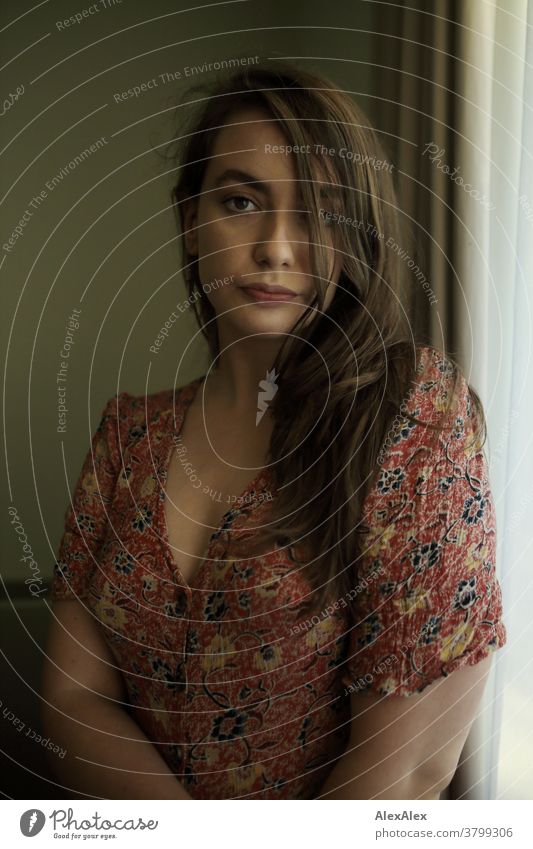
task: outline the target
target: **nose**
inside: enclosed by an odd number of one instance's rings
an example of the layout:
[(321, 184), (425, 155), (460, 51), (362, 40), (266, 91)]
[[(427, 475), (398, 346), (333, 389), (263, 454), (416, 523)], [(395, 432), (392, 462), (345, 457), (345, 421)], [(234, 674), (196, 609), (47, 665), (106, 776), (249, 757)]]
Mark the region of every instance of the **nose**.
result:
[(255, 259), (260, 264), (266, 264), (272, 268), (294, 266), (298, 250), (303, 247), (298, 242), (302, 232), (296, 226), (294, 222), (295, 213), (290, 210), (270, 210), (261, 215), (261, 224), (257, 236), (257, 242), (254, 252)]

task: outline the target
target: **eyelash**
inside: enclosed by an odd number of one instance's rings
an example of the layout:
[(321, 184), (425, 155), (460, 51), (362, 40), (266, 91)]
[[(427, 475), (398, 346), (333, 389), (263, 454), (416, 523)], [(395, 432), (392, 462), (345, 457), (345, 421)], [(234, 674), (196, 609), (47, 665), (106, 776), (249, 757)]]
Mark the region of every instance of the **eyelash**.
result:
[[(237, 200), (244, 200), (255, 205), (254, 201), (246, 196), (240, 195), (234, 195), (227, 198), (222, 201), (223, 205), (226, 206), (229, 202)], [(240, 214), (248, 212), (248, 210), (236, 210), (234, 209), (229, 211), (237, 213), (235, 214)], [(331, 226), (331, 222), (326, 221), (326, 226), (329, 227)], [(306, 215), (303, 212), (302, 215)]]
[[(239, 200), (244, 200), (249, 202), (255, 204), (253, 200), (245, 196), (239, 195), (234, 195), (227, 198), (223, 201), (223, 205), (227, 205), (230, 201)], [(249, 211), (247, 210), (238, 210), (232, 209), (234, 210), (229, 210), (238, 214), (241, 213)]]

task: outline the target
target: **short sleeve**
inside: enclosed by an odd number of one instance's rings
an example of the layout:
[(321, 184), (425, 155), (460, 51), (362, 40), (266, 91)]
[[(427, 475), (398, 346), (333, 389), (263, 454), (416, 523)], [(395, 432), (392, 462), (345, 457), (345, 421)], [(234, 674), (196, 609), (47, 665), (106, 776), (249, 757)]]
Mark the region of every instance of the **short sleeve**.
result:
[[(407, 696), (422, 692), (429, 684), (465, 665), (474, 665), (506, 643), (507, 636), (502, 617), (502, 595), (496, 575), (496, 515), (486, 462), (470, 392), (465, 377), (459, 372), (448, 421), (450, 427), (438, 432), (405, 420), (398, 426), (379, 473), (375, 490), (370, 493), (365, 521), (368, 526), (351, 601), (352, 624), (344, 682), (354, 691)], [(427, 354), (423, 374), (405, 410), (418, 418), (435, 423), (453, 383), (455, 368), (446, 357)]]
[(91, 576), (98, 563), (98, 552), (106, 532), (108, 520), (108, 507), (112, 502), (117, 479), (122, 467), (121, 454), (123, 450), (123, 423), (128, 420), (124, 413), (130, 395), (121, 392), (107, 402), (82, 467), (81, 472), (65, 514), (65, 526), (53, 572), (52, 599), (83, 598), (87, 596)]

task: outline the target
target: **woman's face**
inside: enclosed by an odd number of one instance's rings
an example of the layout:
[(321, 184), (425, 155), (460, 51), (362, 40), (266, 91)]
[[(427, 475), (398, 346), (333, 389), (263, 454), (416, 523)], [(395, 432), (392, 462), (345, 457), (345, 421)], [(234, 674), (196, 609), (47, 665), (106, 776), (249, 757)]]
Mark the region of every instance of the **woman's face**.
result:
[[(198, 255), (199, 276), (204, 290), (216, 313), (220, 340), (257, 334), (287, 334), (315, 296), (310, 266), (308, 222), (310, 213), (304, 211), (293, 156), (306, 154), (283, 152), (288, 143), (278, 124), (265, 109), (254, 107), (233, 112), (229, 120), (234, 126), (225, 126), (218, 131), (204, 177), (200, 198), (188, 203), (184, 211), (185, 237), (189, 254)], [(324, 310), (331, 304), (342, 263), (328, 243), (327, 250), (330, 272)], [(284, 300), (257, 300), (249, 290), (251, 283), (285, 287), (292, 291), (280, 295)], [(331, 203), (325, 197), (324, 208), (331, 208)], [(317, 315), (311, 312), (310, 321)]]

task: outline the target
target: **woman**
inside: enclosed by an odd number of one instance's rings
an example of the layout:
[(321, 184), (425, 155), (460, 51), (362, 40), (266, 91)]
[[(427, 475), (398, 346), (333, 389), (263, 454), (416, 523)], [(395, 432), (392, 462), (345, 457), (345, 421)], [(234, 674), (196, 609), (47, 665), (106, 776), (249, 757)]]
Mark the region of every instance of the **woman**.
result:
[(69, 508), (54, 577), (55, 614), (45, 678), (48, 729), (73, 755), (61, 765), (61, 778), (81, 793), (125, 798), (437, 798), (451, 778), (479, 702), (493, 651), (507, 641), (495, 566), (495, 515), (483, 450), (485, 422), (480, 400), (451, 359), (427, 344), (415, 343), (402, 300), (410, 281), (402, 216), (395, 193), (392, 167), (361, 109), (328, 81), (279, 62), (242, 68), (216, 85), (198, 105), (189, 126), (176, 139), (177, 183), (172, 192), (182, 234), (187, 297), (167, 321), (170, 328), (192, 307), (208, 344), (211, 364), (205, 375), (173, 390), (138, 396), (123, 392), (108, 402)]

